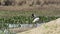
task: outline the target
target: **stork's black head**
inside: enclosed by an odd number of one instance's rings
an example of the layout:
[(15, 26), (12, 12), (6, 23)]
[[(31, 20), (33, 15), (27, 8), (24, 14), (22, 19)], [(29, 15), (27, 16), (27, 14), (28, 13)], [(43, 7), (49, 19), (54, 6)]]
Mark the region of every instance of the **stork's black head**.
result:
[(34, 14), (32, 14), (32, 17), (34, 17)]

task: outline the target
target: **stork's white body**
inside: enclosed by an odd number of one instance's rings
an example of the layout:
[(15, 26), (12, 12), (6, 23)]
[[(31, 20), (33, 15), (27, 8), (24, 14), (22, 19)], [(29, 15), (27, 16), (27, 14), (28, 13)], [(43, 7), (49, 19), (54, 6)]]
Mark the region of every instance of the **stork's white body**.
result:
[(39, 17), (38, 17), (34, 19), (33, 22), (35, 22), (39, 21)]

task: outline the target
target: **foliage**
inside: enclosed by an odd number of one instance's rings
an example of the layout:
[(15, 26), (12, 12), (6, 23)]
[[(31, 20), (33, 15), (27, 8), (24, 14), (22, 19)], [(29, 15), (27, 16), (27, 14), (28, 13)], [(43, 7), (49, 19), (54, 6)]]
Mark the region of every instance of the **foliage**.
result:
[[(32, 19), (29, 15), (28, 17), (24, 16), (11, 16), (13, 17), (1, 18), (0, 19), (0, 23), (5, 23), (16, 24), (20, 23), (21, 24), (28, 24), (32, 23), (33, 17)], [(51, 16), (53, 17), (45, 16), (39, 16), (40, 20), (40, 21), (44, 22), (48, 22), (52, 20), (54, 20), (60, 17)]]
[[(8, 17), (2, 18), (4, 17), (0, 18), (0, 28), (7, 28), (8, 26), (8, 24), (31, 24), (33, 20), (33, 18), (29, 16), (25, 17), (27, 16), (11, 16), (13, 17)], [(45, 16), (39, 16), (40, 20), (40, 22), (44, 23), (42, 22), (48, 22), (52, 20), (54, 20), (60, 17), (51, 16), (53, 17)]]

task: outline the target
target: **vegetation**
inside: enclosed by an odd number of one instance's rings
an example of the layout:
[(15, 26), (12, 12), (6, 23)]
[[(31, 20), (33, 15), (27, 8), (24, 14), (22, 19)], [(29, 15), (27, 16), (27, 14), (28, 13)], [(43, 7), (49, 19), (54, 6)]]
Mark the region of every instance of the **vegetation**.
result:
[[(0, 19), (0, 23), (5, 23), (16, 24), (20, 23), (21, 24), (31, 24), (33, 20), (33, 18), (29, 16), (30, 17), (22, 16), (13, 16), (13, 17), (1, 18)], [(39, 16), (41, 22), (47, 22), (58, 18), (60, 17), (53, 17), (55, 16), (51, 17), (46, 16), (48, 17), (43, 16)]]
[[(38, 15), (39, 19), (40, 17), (40, 22), (43, 23), (44, 22), (48, 22), (52, 20), (54, 20), (60, 17), (56, 15), (59, 15), (60, 14), (59, 11), (60, 13), (59, 9), (57, 13), (57, 11), (48, 11), (50, 12), (46, 11), (0, 11), (0, 28), (4, 28), (2, 27), (7, 28), (8, 26), (8, 24), (31, 24), (33, 20), (33, 18), (31, 16), (32, 13), (36, 13), (34, 14)], [(54, 12), (54, 13), (53, 14), (53, 12)]]
[[(2, 27), (3, 29), (3, 27), (7, 28), (9, 26), (6, 24), (32, 24), (33, 18), (32, 19), (29, 15), (29, 17), (23, 16), (12, 16), (14, 17), (4, 18), (0, 18), (0, 27)], [(56, 17), (52, 16), (54, 17), (49, 17), (39, 16), (40, 20), (40, 22), (44, 23), (42, 22), (48, 22), (52, 20), (54, 20), (60, 17)]]

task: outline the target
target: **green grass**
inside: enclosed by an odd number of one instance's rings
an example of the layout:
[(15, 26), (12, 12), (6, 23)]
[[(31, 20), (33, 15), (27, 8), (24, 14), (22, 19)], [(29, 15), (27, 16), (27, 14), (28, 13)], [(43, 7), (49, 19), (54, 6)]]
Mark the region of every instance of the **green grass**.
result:
[(60, 11), (58, 10), (59, 11), (54, 10), (50, 10), (49, 12), (49, 10), (45, 10), (37, 11), (38, 10), (34, 11), (30, 10), (32, 11), (0, 11), (0, 26), (1, 28), (5, 27), (9, 27), (5, 24), (9, 23), (7, 24), (11, 23), (9, 24), (18, 24), (16, 23), (24, 24), (28, 23), (28, 24), (32, 23), (33, 18), (31, 18), (31, 14), (33, 13), (37, 15), (38, 17), (39, 15), (40, 21), (41, 22), (48, 22), (52, 20), (54, 20), (60, 17), (59, 14), (60, 16)]
[(39, 10), (41, 11), (35, 10), (36, 11), (32, 10), (27, 11), (29, 10), (25, 11), (0, 11), (0, 18), (1, 16), (5, 17), (6, 15), (6, 17), (10, 16), (8, 17), (13, 16), (21, 16), (19, 15), (27, 16), (31, 16), (32, 12), (33, 13), (39, 16), (60, 16), (60, 10)]
[[(41, 11), (35, 10), (36, 11), (32, 10), (30, 11), (0, 11), (0, 22), (2, 22), (6, 23), (4, 22), (9, 23), (7, 22), (11, 23), (9, 22), (14, 23), (18, 23), (18, 22), (22, 23), (20, 22), (24, 23), (28, 22), (32, 22), (33, 19), (31, 17), (32, 12), (33, 13), (40, 17), (40, 20), (43, 22), (47, 22), (53, 20), (51, 19), (56, 19), (56, 18), (60, 17), (60, 10), (39, 10)], [(59, 17), (57, 17), (57, 16), (58, 16)]]

